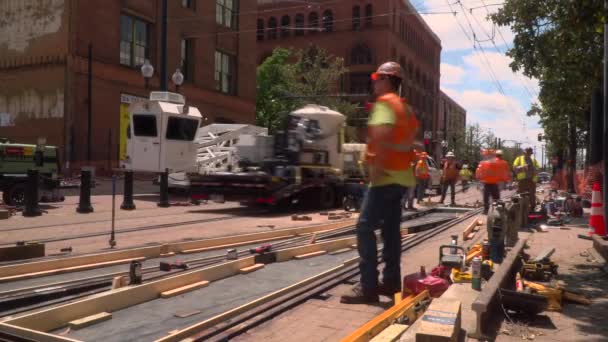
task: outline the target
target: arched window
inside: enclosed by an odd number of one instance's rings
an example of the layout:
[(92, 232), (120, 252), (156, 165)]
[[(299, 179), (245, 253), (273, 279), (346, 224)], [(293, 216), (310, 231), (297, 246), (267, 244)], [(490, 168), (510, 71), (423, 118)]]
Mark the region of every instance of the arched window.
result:
[(356, 46), (351, 50), (351, 64), (354, 65), (360, 65), (358, 64), (368, 65), (373, 63), (372, 52), (370, 48), (364, 44), (360, 44)]
[(262, 19), (258, 19), (257, 22), (257, 33), (256, 31), (257, 40), (260, 41), (264, 40), (264, 34), (265, 36), (264, 27), (264, 20)]
[(268, 32), (267, 32), (269, 41), (277, 38), (277, 21), (275, 17), (271, 17), (268, 22)]
[(355, 30), (359, 30), (361, 27), (361, 19), (360, 6), (354, 6), (352, 10), (352, 29)]
[(325, 10), (323, 14), (322, 21), (323, 31), (326, 32), (332, 32), (333, 30), (333, 14), (331, 10)]
[(372, 22), (373, 10), (372, 4), (368, 4), (365, 8), (365, 27), (369, 28), (370, 27), (372, 26)]
[(290, 33), (290, 29), (291, 21), (290, 16), (286, 15), (281, 18), (281, 37), (284, 38), (289, 37)]
[(305, 19), (304, 15), (302, 14), (296, 14), (295, 19), (295, 24), (296, 30), (295, 34), (296, 36), (300, 36), (304, 35)]
[[(315, 12), (311, 12), (308, 17), (308, 27), (312, 29), (314, 29), (318, 28), (319, 24), (318, 18), (318, 14)], [(315, 30), (310, 30), (310, 34), (314, 34), (318, 32)]]

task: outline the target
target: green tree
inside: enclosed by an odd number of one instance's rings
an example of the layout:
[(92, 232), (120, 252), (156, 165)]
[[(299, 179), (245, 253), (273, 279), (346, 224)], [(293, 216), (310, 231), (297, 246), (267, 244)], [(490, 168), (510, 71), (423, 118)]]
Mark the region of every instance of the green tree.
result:
[(551, 142), (552, 148), (562, 160), (567, 150), (568, 159), (572, 161), (570, 169), (569, 186), (570, 190), (574, 190), (573, 176), (576, 159), (577, 146), (585, 141), (585, 135), (588, 129), (586, 119), (590, 104), (592, 91), (601, 84), (603, 47), (604, 2), (600, 0), (506, 0), (504, 6), (490, 18), (498, 25), (510, 27), (515, 34), (513, 48), (506, 54), (514, 59), (511, 66), (514, 71), (522, 71), (524, 75), (539, 79), (540, 85), (539, 103), (530, 110), (529, 115), (538, 115), (547, 137)]
[(311, 103), (326, 106), (348, 116), (352, 114), (357, 109), (355, 105), (343, 100), (337, 93), (339, 80), (348, 70), (344, 65), (343, 59), (331, 55), (317, 46), (312, 45), (305, 49), (296, 51), (280, 48), (275, 49), (272, 55), (265, 60), (257, 69), (257, 80), (256, 121), (258, 125), (269, 128), (272, 133), (280, 128), (287, 114), (301, 106)]

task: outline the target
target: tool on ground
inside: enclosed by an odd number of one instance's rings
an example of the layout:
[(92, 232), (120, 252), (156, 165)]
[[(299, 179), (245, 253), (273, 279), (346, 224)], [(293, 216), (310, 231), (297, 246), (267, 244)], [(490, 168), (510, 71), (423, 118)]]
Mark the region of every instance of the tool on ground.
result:
[[(451, 268), (464, 269), (465, 264), (466, 252), (464, 248), (460, 246), (448, 245), (441, 245), (439, 253), (439, 259), (440, 265), (447, 266), (445, 267)], [(456, 251), (456, 254), (444, 254), (444, 249), (450, 249), (450, 251)]]
[(481, 273), (482, 261), (481, 257), (477, 256), (475, 257), (474, 257), (471, 264), (472, 280), (472, 289), (480, 291), (481, 289)]
[(482, 262), (481, 271), (481, 277), (487, 281), (489, 281), (489, 280), (493, 274), (493, 262), (490, 260), (486, 260)]
[(142, 264), (138, 261), (133, 260), (130, 264), (129, 273), (129, 283), (130, 285), (134, 285), (141, 284), (142, 282)]
[(261, 246), (260, 246), (249, 250), (251, 254), (263, 254), (271, 251), (272, 249), (272, 245), (268, 244), (266, 244)]
[(428, 290), (431, 297), (435, 298), (439, 297), (448, 289), (449, 285), (448, 280), (431, 275), (427, 275), (424, 266), (421, 266), (420, 271), (412, 274), (406, 275), (403, 279), (403, 290), (402, 297), (404, 298), (410, 294), (414, 294), (416, 295), (423, 292), (424, 290)]
[(521, 273), (524, 279), (540, 281), (550, 281), (553, 276), (557, 275), (557, 271), (558, 265), (552, 262), (545, 263), (524, 263), (521, 270)]
[(238, 253), (236, 249), (228, 249), (227, 252), (227, 257), (226, 255), (227, 260), (234, 260), (238, 259)]
[(524, 290), (523, 284), (521, 276), (522, 275), (518, 272), (516, 275), (515, 283), (515, 287), (517, 292), (523, 292)]
[(177, 261), (173, 263), (167, 262), (160, 262), (159, 269), (162, 271), (166, 271), (166, 272), (170, 271), (174, 269), (179, 269), (186, 270), (189, 268), (188, 264), (181, 261)]
[(535, 315), (545, 311), (548, 305), (548, 301), (546, 297), (540, 295), (514, 291), (501, 288), (499, 291), (500, 302), (505, 309), (519, 313), (524, 313), (528, 315)]
[(475, 257), (482, 257), (483, 255), (483, 245), (478, 243), (473, 246), (468, 250), (465, 262), (467, 263), (465, 264), (470, 264)]
[(460, 271), (457, 269), (453, 268), (451, 274), (450, 278), (453, 283), (467, 283), (472, 281), (472, 274), (468, 272), (464, 272)]

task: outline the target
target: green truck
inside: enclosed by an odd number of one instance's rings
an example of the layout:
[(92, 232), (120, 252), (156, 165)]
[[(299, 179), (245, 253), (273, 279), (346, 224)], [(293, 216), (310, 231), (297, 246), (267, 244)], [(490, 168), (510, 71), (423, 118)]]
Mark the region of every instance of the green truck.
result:
[(42, 145), (34, 145), (14, 143), (10, 142), (6, 139), (0, 138), (0, 191), (2, 191), (2, 200), (6, 205), (15, 206), (22, 206), (24, 203), (28, 169), (38, 169), (40, 178), (39, 191), (39, 200), (43, 202), (54, 202), (63, 201), (64, 197), (60, 192), (62, 182), (58, 175), (60, 171), (59, 154), (58, 148), (54, 146)]

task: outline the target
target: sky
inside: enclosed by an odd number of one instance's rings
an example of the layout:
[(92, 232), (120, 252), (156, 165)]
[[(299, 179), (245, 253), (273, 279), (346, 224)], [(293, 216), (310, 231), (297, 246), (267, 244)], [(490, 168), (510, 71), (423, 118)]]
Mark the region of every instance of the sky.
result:
[[(484, 129), (490, 129), (498, 137), (504, 140), (516, 140), (526, 146), (536, 146), (536, 156), (540, 162), (541, 146), (537, 139), (538, 134), (543, 132), (538, 122), (538, 117), (528, 117), (526, 113), (537, 100), (539, 89), (537, 80), (527, 78), (520, 73), (514, 73), (508, 65), (513, 61), (504, 54), (512, 45), (514, 34), (509, 28), (496, 26), (487, 18), (488, 14), (496, 12), (503, 0), (410, 0), (430, 27), (441, 40), (442, 44), (440, 88), (447, 94), (467, 110), (467, 125), (477, 123)], [(449, 12), (444, 14), (433, 14), (438, 12)]]

